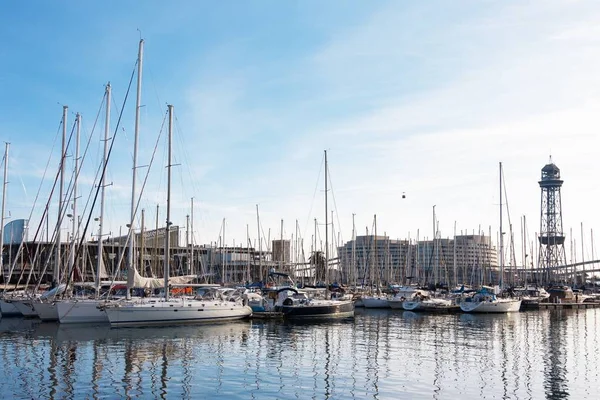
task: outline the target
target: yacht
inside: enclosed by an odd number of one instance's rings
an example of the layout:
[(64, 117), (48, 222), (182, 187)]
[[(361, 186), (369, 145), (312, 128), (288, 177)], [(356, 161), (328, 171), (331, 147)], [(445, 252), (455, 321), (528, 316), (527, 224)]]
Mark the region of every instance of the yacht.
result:
[(472, 296), (464, 298), (459, 304), (460, 308), (463, 312), (474, 313), (498, 313), (519, 312), (521, 305), (521, 299), (509, 298), (498, 298), (495, 294), (483, 289)]

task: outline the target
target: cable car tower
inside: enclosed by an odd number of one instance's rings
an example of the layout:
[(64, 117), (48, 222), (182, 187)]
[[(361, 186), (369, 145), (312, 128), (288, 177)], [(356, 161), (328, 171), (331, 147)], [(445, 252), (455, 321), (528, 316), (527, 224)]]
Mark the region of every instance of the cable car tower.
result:
[(561, 279), (556, 279), (557, 275), (567, 271), (558, 271), (557, 267), (566, 266), (566, 259), (564, 245), (565, 237), (563, 232), (561, 198), (561, 194), (560, 190), (563, 182), (560, 178), (560, 169), (554, 164), (550, 157), (550, 163), (544, 166), (541, 171), (541, 179), (539, 183), (541, 190), (541, 209), (539, 242), (540, 246), (539, 251), (538, 268), (543, 271), (545, 283), (551, 283), (555, 281), (565, 279), (564, 274)]

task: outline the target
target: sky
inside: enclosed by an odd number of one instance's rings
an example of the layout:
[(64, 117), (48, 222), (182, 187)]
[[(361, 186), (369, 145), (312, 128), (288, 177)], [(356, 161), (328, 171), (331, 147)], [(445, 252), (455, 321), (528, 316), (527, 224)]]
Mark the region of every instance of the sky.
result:
[[(107, 168), (103, 235), (113, 237), (125, 232), (130, 219), (135, 100), (135, 78), (117, 129), (118, 118), (136, 63), (139, 39), (145, 39), (136, 191), (148, 230), (158, 224), (166, 222), (167, 138), (165, 119), (167, 104), (174, 105), (171, 222), (184, 228), (193, 206), (194, 242), (200, 244), (246, 245), (248, 239), (257, 247), (259, 219), (263, 238), (302, 239), (308, 252), (317, 226), (318, 241), (324, 241), (325, 217), (323, 159), (327, 149), (329, 177), (328, 218), (337, 244), (352, 239), (354, 225), (357, 234), (375, 233), (395, 238), (432, 238), (434, 207), (440, 237), (482, 231), (499, 237), (499, 162), (503, 167), (506, 196), (503, 209), (504, 231), (509, 236), (509, 214), (519, 261), (522, 241), (531, 247), (540, 228), (540, 170), (551, 159), (561, 169), (563, 224), (567, 239), (567, 260), (585, 258), (592, 257), (592, 231), (600, 227), (597, 210), (600, 134), (600, 3), (586, 0), (510, 1), (226, 1), (110, 1), (98, 2), (56, 1), (6, 2), (0, 15), (0, 140), (10, 143), (6, 219), (30, 218), (30, 239), (37, 229), (60, 163), (62, 105), (68, 105), (68, 135), (77, 112), (82, 113), (81, 146), (89, 144), (79, 179), (79, 212), (96, 190), (95, 176), (102, 159), (104, 124), (103, 94), (108, 81), (113, 92), (110, 124), (114, 145)], [(99, 205), (85, 208), (82, 220), (91, 219), (86, 237), (98, 234)], [(66, 185), (72, 180), (74, 149), (68, 149)], [(50, 203), (50, 224), (55, 224), (59, 204), (55, 194)], [(73, 230), (65, 219), (62, 236)], [(522, 234), (522, 216), (526, 217), (526, 239)], [(137, 212), (135, 226), (141, 227), (141, 212)]]

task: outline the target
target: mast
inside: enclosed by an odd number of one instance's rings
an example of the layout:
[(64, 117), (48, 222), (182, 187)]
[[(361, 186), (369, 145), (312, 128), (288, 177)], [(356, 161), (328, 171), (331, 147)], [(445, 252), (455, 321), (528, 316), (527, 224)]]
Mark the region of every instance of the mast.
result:
[(263, 282), (263, 278), (262, 257), (262, 245), (260, 227), (260, 225), (259, 208), (257, 203), (256, 207), (257, 219), (257, 223), (259, 251), (258, 255), (259, 257), (259, 276), (260, 282)]
[(317, 233), (318, 227), (317, 222), (317, 218), (314, 218), (314, 243), (312, 244), (313, 248), (313, 253), (312, 251), (313, 256), (311, 261), (312, 267), (314, 271), (313, 276), (313, 285), (315, 285), (317, 281), (320, 277), (317, 272), (318, 272), (316, 255), (318, 246), (317, 245)]
[(250, 283), (251, 278), (250, 267), (250, 245), (249, 230), (249, 226), (247, 223), (246, 236), (246, 245), (247, 271), (246, 280)]
[[(420, 256), (420, 231), (421, 230), (417, 229), (416, 240), (416, 246), (415, 267), (414, 281), (415, 282), (419, 283), (419, 279), (420, 275), (419, 276)], [(411, 283), (410, 280), (409, 283)]]
[(190, 273), (195, 273), (194, 262), (194, 199), (192, 196), (191, 201), (191, 208), (190, 225), (190, 229), (191, 233), (190, 242), (191, 249), (190, 254), (190, 267), (192, 272)]
[(500, 267), (500, 288), (502, 289), (504, 285), (504, 246), (503, 237), (502, 204), (502, 162), (499, 162), (499, 192), (500, 196), (499, 211), (499, 227), (500, 231), (499, 233)]
[[(4, 222), (5, 211), (6, 197), (7, 181), (8, 169), (8, 154), (10, 143), (6, 142), (5, 144), (4, 165), (4, 176), (2, 192), (2, 205), (0, 213), (0, 268), (3, 272), (3, 254)], [(7, 279), (10, 280), (10, 275)]]
[(145, 229), (146, 231), (145, 222), (145, 210), (143, 207), (141, 210), (141, 220), (140, 233), (139, 248), (140, 272), (146, 276), (146, 266), (144, 260), (144, 256), (146, 244), (145, 239)]
[[(98, 234), (97, 256), (95, 290), (98, 295), (100, 287), (100, 274), (102, 270), (103, 254), (103, 245), (102, 241), (104, 221), (103, 222), (105, 205), (105, 173), (103, 173), (100, 184), (101, 189), (100, 202), (100, 212)], [(103, 161), (103, 170), (106, 171), (106, 167), (108, 152), (108, 145), (110, 129), (110, 115), (111, 93), (111, 86), (109, 82), (106, 87), (106, 104), (105, 125), (104, 138)]]
[(225, 283), (226, 264), (227, 260), (225, 252), (226, 251), (225, 240), (225, 218), (223, 218), (222, 226), (223, 236), (222, 234), (221, 251), (221, 282), (223, 286)]
[[(137, 162), (138, 144), (140, 119), (141, 97), (142, 71), (143, 63), (143, 49), (144, 41), (142, 38), (139, 43), (138, 57), (136, 109), (135, 114), (134, 143), (132, 178), (131, 214), (130, 215), (128, 251), (128, 267), (127, 286), (129, 290), (133, 285), (135, 264), (134, 266), (134, 245), (133, 241), (136, 201), (136, 176)], [(127, 289), (126, 298), (131, 300), (131, 293)]]
[(60, 281), (61, 253), (61, 232), (60, 225), (62, 221), (62, 217), (64, 204), (64, 178), (65, 168), (66, 146), (66, 129), (68, 106), (63, 106), (63, 118), (62, 141), (61, 159), (60, 168), (59, 200), (59, 204), (57, 224), (56, 247), (56, 262), (53, 273), (53, 278), (56, 285), (58, 285)]
[(171, 176), (172, 136), (173, 106), (168, 104), (168, 116), (169, 120), (168, 131), (168, 154), (167, 177), (167, 191), (166, 214), (166, 227), (165, 244), (164, 267), (164, 282), (165, 300), (169, 299), (169, 269), (170, 253), (170, 225), (171, 227), (170, 214)]
[(188, 215), (186, 215), (186, 253), (188, 269), (187, 273), (190, 273), (191, 269), (191, 267), (189, 261), (190, 250), (189, 233), (189, 224), (190, 216)]
[(77, 196), (77, 190), (79, 170), (80, 133), (81, 116), (78, 112), (76, 115), (76, 144), (74, 163), (74, 173), (73, 194), (72, 217), (72, 239), (69, 263), (69, 270), (72, 275), (75, 265), (75, 261), (76, 243), (78, 236)]
[(528, 279), (527, 266), (527, 246), (526, 223), (526, 217), (527, 216), (523, 215), (521, 220), (522, 226), (521, 232), (522, 236), (522, 257), (523, 271), (523, 275), (524, 287), (527, 288)]
[[(381, 272), (379, 267), (378, 254), (377, 231), (377, 222), (376, 213), (374, 216), (374, 248), (373, 253), (374, 261), (373, 265), (374, 265), (373, 271), (374, 269), (374, 274), (376, 273), (377, 280), (377, 284), (376, 291), (379, 295), (380, 291), (381, 278)], [(372, 281), (371, 286), (374, 285)]]
[(453, 281), (454, 279), (453, 285), (457, 286), (458, 285), (457, 270), (457, 248), (456, 227), (456, 222), (455, 220), (454, 226), (454, 230), (453, 251)]
[(583, 226), (583, 222), (581, 222), (581, 242), (582, 254), (581, 258), (582, 266), (582, 285), (585, 286), (586, 281), (585, 274), (586, 276), (585, 269), (585, 264), (584, 245), (584, 239)]
[(154, 248), (154, 252), (153, 263), (151, 272), (151, 276), (155, 278), (158, 271), (159, 260), (158, 253), (158, 242), (159, 220), (159, 204), (156, 205), (155, 227), (154, 240), (153, 238)]
[(353, 226), (352, 231), (352, 250), (351, 259), (352, 259), (351, 263), (352, 279), (355, 286), (357, 285), (357, 274), (358, 276), (356, 269), (356, 239), (355, 218), (355, 213), (353, 213), (352, 216), (352, 222)]
[(433, 205), (433, 218), (432, 222), (433, 226), (432, 252), (431, 258), (432, 262), (431, 263), (431, 267), (433, 278), (433, 284), (437, 283), (437, 269), (436, 271), (437, 266), (435, 258), (436, 254), (436, 239), (437, 235), (436, 230), (436, 218), (435, 209), (436, 205)]
[(328, 285), (328, 265), (329, 261), (328, 242), (328, 181), (327, 183), (328, 178), (327, 169), (328, 171), (327, 156), (327, 152), (325, 149), (324, 154), (324, 160), (325, 170), (324, 174), (325, 178), (325, 266), (324, 264), (325, 270), (325, 282), (326, 288)]

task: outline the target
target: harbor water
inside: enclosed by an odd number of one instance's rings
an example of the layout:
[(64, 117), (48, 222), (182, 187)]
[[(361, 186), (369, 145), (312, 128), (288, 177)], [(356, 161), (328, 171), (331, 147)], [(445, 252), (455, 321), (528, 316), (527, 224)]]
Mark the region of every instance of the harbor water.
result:
[(68, 326), (31, 320), (3, 318), (0, 322), (0, 391), (2, 398), (25, 399), (167, 398), (182, 399), (476, 399), (598, 399), (600, 390), (600, 309), (532, 311), (501, 315), (423, 315), (405, 311), (357, 309), (355, 318), (348, 320), (295, 323), (275, 320), (253, 320), (219, 324), (156, 328), (111, 329), (107, 326)]

